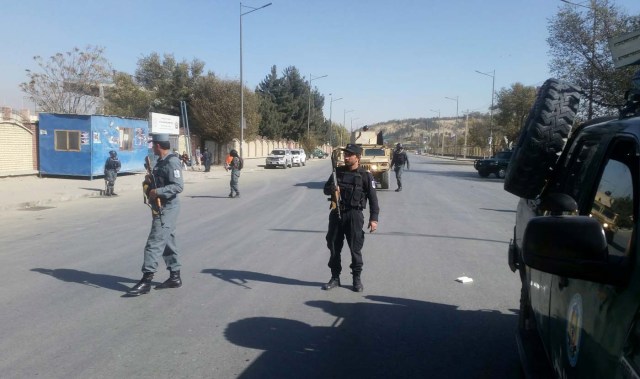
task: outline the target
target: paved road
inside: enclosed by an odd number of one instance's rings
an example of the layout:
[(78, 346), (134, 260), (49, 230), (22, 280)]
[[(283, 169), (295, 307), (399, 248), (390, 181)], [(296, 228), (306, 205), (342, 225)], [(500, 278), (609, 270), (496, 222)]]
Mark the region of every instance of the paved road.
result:
[[(46, 377), (137, 378), (508, 378), (521, 376), (514, 339), (519, 295), (518, 278), (507, 268), (506, 255), (517, 199), (503, 191), (500, 179), (480, 179), (469, 164), (411, 155), (411, 171), (406, 172), (404, 192), (380, 191), (381, 215), (378, 232), (365, 236), (364, 293), (353, 293), (348, 285), (326, 293), (319, 286), (330, 278), (325, 244), (328, 204), (320, 189), (330, 173), (329, 160), (314, 160), (305, 167), (282, 170), (256, 170), (241, 177), (241, 199), (227, 199), (228, 180), (219, 178), (199, 183), (186, 183), (177, 239), (183, 253), (183, 288), (153, 292), (135, 299), (120, 296), (139, 279), (142, 251), (150, 227), (149, 212), (141, 202), (141, 194), (126, 193), (116, 198), (85, 198), (40, 211), (8, 211), (0, 215), (1, 276), (0, 299), (0, 378)], [(464, 274), (475, 281), (464, 285), (454, 280)], [(168, 276), (163, 269), (155, 278), (159, 283)], [(342, 281), (350, 285), (350, 275), (344, 270)]]

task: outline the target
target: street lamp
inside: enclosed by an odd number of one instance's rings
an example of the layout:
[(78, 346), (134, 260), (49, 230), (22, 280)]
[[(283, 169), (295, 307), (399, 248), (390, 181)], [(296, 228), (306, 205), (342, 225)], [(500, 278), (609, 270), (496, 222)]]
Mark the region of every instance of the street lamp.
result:
[[(444, 143), (444, 135), (442, 132), (440, 120), (440, 110), (435, 110), (431, 109), (430, 111), (431, 111), (438, 114), (438, 122), (439, 132), (442, 136), (441, 157), (442, 155), (443, 157)], [(437, 147), (437, 138), (436, 140), (436, 149)]]
[[(450, 97), (444, 97), (447, 99), (451, 100), (456, 101), (456, 116), (455, 127), (455, 131), (457, 134), (458, 124), (458, 112), (459, 96), (454, 97), (456, 98)], [(454, 144), (454, 159), (455, 157), (455, 151), (456, 147)], [(457, 142), (457, 138), (455, 141)], [(454, 135), (455, 137), (455, 132)]]
[(330, 116), (329, 135), (329, 143), (332, 147), (332, 136), (333, 138), (332, 131), (332, 103), (344, 99), (342, 98), (334, 99), (332, 98), (332, 94), (330, 94)]
[(324, 75), (316, 77), (314, 77), (310, 74), (308, 83), (309, 85), (308, 107), (308, 118), (307, 127), (308, 131), (307, 136), (308, 140), (310, 137), (310, 126), (311, 108), (310, 106), (311, 102), (311, 82), (315, 80), (327, 77), (329, 75)]
[(487, 73), (476, 70), (475, 71), (475, 72), (492, 78), (492, 95), (490, 113), (490, 126), (489, 149), (489, 156), (493, 156), (493, 147), (492, 149), (493, 141), (493, 137), (492, 133), (493, 129), (493, 111), (494, 105), (495, 83), (495, 69), (492, 71)]
[[(242, 37), (242, 16), (272, 5), (272, 2), (256, 8), (242, 5), (240, 1), (240, 84), (241, 106), (240, 129), (241, 132), (240, 137), (240, 157), (243, 157), (243, 135), (245, 123), (244, 120), (244, 105), (243, 82), (243, 70)], [(242, 7), (252, 9), (244, 13), (242, 12), (243, 8)]]
[(591, 0), (591, 6), (588, 6), (571, 2), (566, 0), (559, 0), (568, 4), (585, 8), (589, 9), (593, 12), (593, 16), (592, 35), (590, 68), (591, 68), (589, 76), (589, 98), (588, 115), (587, 119), (590, 120), (593, 118), (593, 98), (594, 94), (595, 68), (595, 62), (596, 32), (596, 4), (594, 0)]
[[(354, 110), (348, 110), (348, 112), (345, 108), (343, 115), (343, 126), (345, 129), (346, 131), (346, 114), (349, 113), (354, 112)], [(343, 145), (342, 136), (342, 132), (340, 137), (341, 137), (340, 144), (341, 146)]]
[(355, 117), (357, 118), (353, 118), (352, 116), (351, 121), (351, 133), (353, 133), (353, 120), (356, 120), (360, 118)]

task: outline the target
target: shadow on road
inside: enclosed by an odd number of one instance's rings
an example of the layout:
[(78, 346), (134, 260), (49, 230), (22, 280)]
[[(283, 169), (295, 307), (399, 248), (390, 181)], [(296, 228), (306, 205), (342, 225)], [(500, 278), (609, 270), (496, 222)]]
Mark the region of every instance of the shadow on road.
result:
[(125, 292), (129, 290), (128, 286), (121, 283), (137, 283), (137, 280), (116, 276), (104, 274), (96, 274), (88, 272), (71, 269), (56, 269), (34, 268), (30, 271), (38, 272), (42, 274), (49, 275), (55, 278), (66, 282), (82, 284), (98, 288), (103, 288), (121, 292)]
[(246, 318), (229, 324), (225, 331), (225, 337), (236, 345), (265, 351), (238, 376), (238, 378), (418, 378), (522, 378), (514, 336), (517, 320), (515, 313), (503, 314), (497, 311), (473, 310), (459, 310), (456, 306), (399, 298), (376, 296), (365, 296), (369, 302), (343, 303), (325, 300), (309, 301), (306, 305), (336, 318), (331, 326), (313, 326), (300, 321), (281, 318), (265, 317)]
[(203, 198), (220, 199), (227, 199), (230, 197), (226, 196), (220, 196), (202, 195), (194, 195), (190, 196), (185, 196), (194, 199), (199, 198)]
[(252, 289), (248, 285), (251, 281), (260, 282), (265, 282), (277, 284), (305, 286), (321, 287), (323, 283), (317, 282), (312, 282), (293, 279), (267, 274), (249, 271), (239, 270), (207, 269), (203, 269), (202, 273), (210, 274), (222, 280), (248, 289)]
[[(487, 242), (494, 242), (499, 243), (508, 244), (508, 241), (479, 238), (460, 236), (450, 236), (430, 234), (417, 233), (403, 232), (381, 232), (377, 231), (372, 234), (383, 236), (390, 236), (413, 237), (436, 238), (448, 239), (463, 240), (469, 240)], [(311, 233), (317, 233), (326, 234), (326, 231), (322, 230), (308, 230), (302, 229), (298, 230), (294, 229), (283, 229), (276, 228), (268, 230), (279, 232)]]
[(293, 186), (302, 186), (306, 187), (310, 189), (323, 189), (324, 187), (325, 182), (306, 182), (304, 183), (297, 183)]

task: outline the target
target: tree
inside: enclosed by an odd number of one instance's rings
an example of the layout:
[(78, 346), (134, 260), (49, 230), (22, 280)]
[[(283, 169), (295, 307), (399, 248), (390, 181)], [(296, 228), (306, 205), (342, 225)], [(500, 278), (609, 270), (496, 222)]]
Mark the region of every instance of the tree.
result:
[(126, 117), (147, 118), (155, 94), (151, 91), (146, 90), (136, 83), (133, 77), (127, 73), (119, 72), (114, 75), (114, 87), (105, 92), (105, 96), (107, 101), (105, 113)]
[[(285, 138), (299, 141), (307, 135), (307, 123), (309, 119), (309, 129), (314, 132), (309, 138), (310, 142), (326, 138), (328, 127), (323, 115), (322, 108), (324, 104), (324, 98), (316, 89), (309, 92), (308, 84), (301, 76), (297, 68), (291, 66), (283, 70), (282, 77), (277, 77), (276, 67), (272, 66), (270, 74), (257, 86), (256, 93), (261, 97), (261, 106), (260, 110), (261, 118), (259, 133), (268, 138), (276, 139)], [(309, 96), (311, 96), (311, 118), (308, 119), (309, 111)]]
[(105, 84), (110, 83), (112, 78), (111, 65), (103, 55), (104, 48), (89, 45), (83, 51), (77, 47), (66, 53), (58, 53), (46, 60), (39, 56), (33, 57), (36, 64), (41, 68), (42, 72), (34, 72), (28, 69), (26, 70), (29, 81), (19, 84), (22, 91), (29, 95), (42, 111), (47, 112), (76, 114), (81, 113), (92, 113), (102, 104), (100, 96)]
[(640, 16), (627, 16), (608, 0), (591, 0), (590, 6), (570, 4), (563, 4), (555, 17), (548, 22), (549, 36), (547, 40), (552, 58), (549, 65), (550, 71), (560, 79), (566, 80), (582, 87), (584, 92), (583, 97), (587, 105), (586, 118), (590, 119), (597, 115), (611, 113), (611, 108), (620, 108), (624, 103), (623, 95), (630, 83), (634, 70), (630, 68), (615, 70), (608, 48), (608, 39), (612, 37), (632, 31), (640, 27)]
[(536, 88), (532, 86), (526, 86), (520, 83), (513, 83), (509, 89), (502, 88), (497, 94), (496, 114), (494, 116), (494, 122), (498, 125), (497, 130), (494, 127), (494, 138), (500, 140), (506, 137), (510, 141), (515, 141), (518, 137), (531, 107), (535, 100), (536, 92)]
[[(204, 138), (211, 139), (223, 144), (230, 142), (234, 138), (240, 139), (240, 104), (239, 81), (220, 80), (211, 73), (198, 79), (190, 103), (193, 116), (199, 125), (198, 131)], [(246, 128), (243, 133), (244, 139), (255, 138), (260, 120), (259, 110), (259, 100), (257, 96), (245, 87), (244, 92), (244, 114), (246, 122)]]
[(135, 75), (136, 82), (155, 95), (151, 104), (151, 111), (173, 115), (180, 115), (180, 101), (187, 100), (191, 97), (198, 78), (202, 76), (204, 69), (204, 62), (194, 58), (190, 64), (185, 61), (177, 62), (172, 54), (164, 54), (162, 60), (158, 54), (154, 52), (148, 56), (144, 57), (139, 60)]

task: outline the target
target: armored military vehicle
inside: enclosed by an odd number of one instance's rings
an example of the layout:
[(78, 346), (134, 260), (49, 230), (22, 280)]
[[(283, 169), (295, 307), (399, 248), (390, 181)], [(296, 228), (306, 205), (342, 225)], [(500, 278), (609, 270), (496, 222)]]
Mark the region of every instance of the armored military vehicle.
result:
[(361, 130), (352, 132), (351, 138), (351, 142), (360, 146), (363, 150), (359, 164), (372, 173), (377, 188), (384, 189), (389, 189), (389, 180), (391, 156), (392, 152), (389, 148), (385, 147), (383, 143), (383, 136), (382, 132), (369, 131), (366, 126)]
[[(640, 223), (640, 70), (632, 79), (632, 87), (625, 93), (626, 102), (617, 115), (598, 118), (574, 126), (574, 121), (583, 91), (576, 86), (553, 79), (546, 81), (540, 89), (523, 129), (507, 170), (504, 189), (521, 198), (517, 206), (513, 237), (508, 250), (509, 268), (518, 272), (522, 283), (517, 338), (518, 348), (526, 376), (545, 378), (640, 378)], [(614, 62), (628, 58), (628, 63), (619, 65), (640, 65), (640, 30), (611, 40), (610, 46), (624, 46), (623, 54), (614, 55)]]

